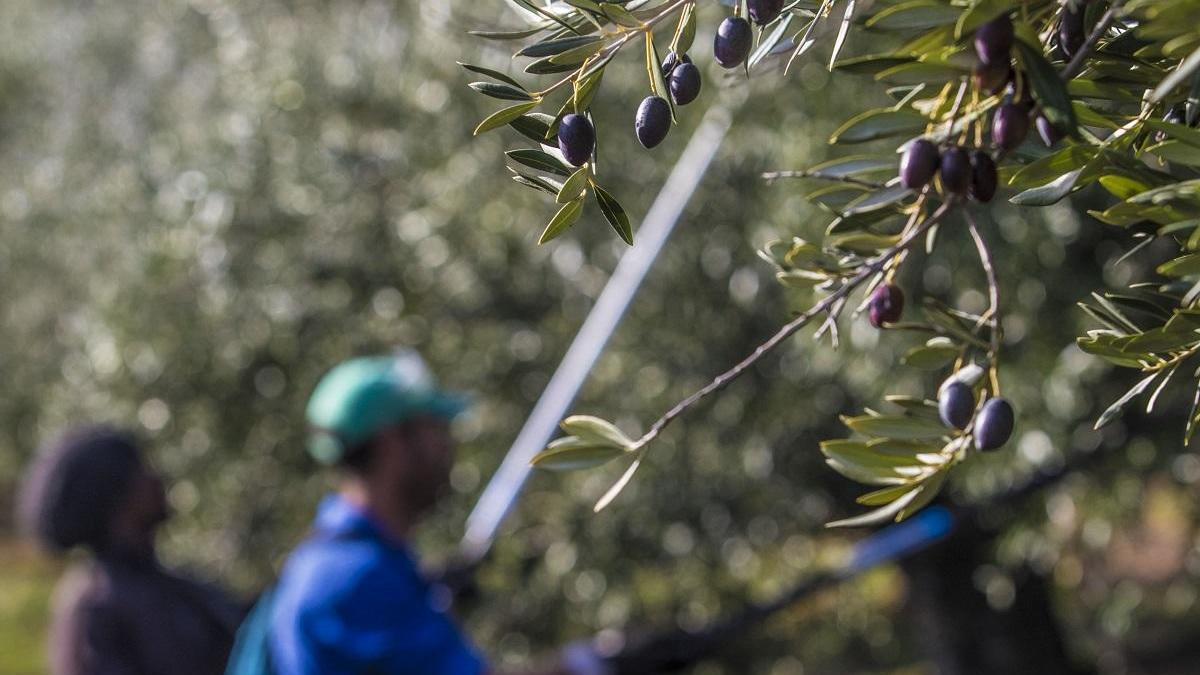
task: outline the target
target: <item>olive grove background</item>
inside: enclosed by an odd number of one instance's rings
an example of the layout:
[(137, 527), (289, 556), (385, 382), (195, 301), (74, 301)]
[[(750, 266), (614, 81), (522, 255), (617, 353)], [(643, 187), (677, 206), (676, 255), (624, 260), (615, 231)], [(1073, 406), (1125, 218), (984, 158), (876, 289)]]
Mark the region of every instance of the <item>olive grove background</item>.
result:
[[(514, 190), (500, 159), (506, 131), (471, 141), (471, 129), (494, 106), (470, 91), (458, 59), (505, 70), (509, 51), (465, 34), (505, 11), (502, 2), (342, 0), (7, 0), (0, 4), (0, 482), (0, 498), (9, 496), (36, 445), (71, 423), (97, 419), (136, 427), (173, 481), (166, 556), (250, 595), (269, 583), (283, 556), (302, 535), (328, 480), (303, 453), (303, 405), (318, 376), (341, 358), (406, 345), (421, 349), (449, 385), (474, 393), (479, 405), (461, 427), (453, 496), (423, 531), (420, 545), (434, 563), (451, 552), (471, 504), (500, 460), (625, 247), (595, 213), (548, 246), (537, 247), (547, 205), (529, 191)], [(815, 443), (838, 432), (836, 418), (896, 389), (928, 390), (922, 371), (899, 367), (899, 356), (919, 338), (874, 331), (860, 317), (836, 352), (803, 334), (704, 408), (678, 423), (615, 506), (593, 517), (590, 507), (615, 475), (535, 475), (481, 579), (481, 595), (465, 619), (477, 641), (500, 661), (519, 663), (556, 645), (606, 629), (700, 625), (838, 562), (861, 532), (823, 532), (823, 522), (852, 513), (854, 486), (825, 468)], [(769, 239), (818, 232), (824, 222), (794, 183), (762, 181), (761, 172), (812, 165), (825, 156), (828, 134), (853, 111), (882, 103), (870, 82), (826, 70), (820, 48), (786, 78), (776, 69), (731, 77), (711, 65), (711, 34), (702, 32), (693, 53), (705, 76), (704, 91), (663, 146), (646, 153), (633, 140), (632, 117), (647, 85), (638, 59), (610, 68), (609, 92), (593, 112), (628, 137), (606, 139), (608, 185), (619, 189), (636, 225), (707, 105), (748, 95), (721, 152), (574, 409), (613, 418), (632, 431), (749, 351), (786, 319), (795, 305), (754, 251)], [(1152, 423), (1133, 413), (1107, 431), (1112, 450), (1086, 471), (1035, 497), (989, 514), (1001, 533), (965, 573), (991, 610), (1010, 611), (1020, 575), (1044, 575), (1071, 659), (1097, 672), (1187, 672), (1189, 642), (1200, 629), (1196, 512), (1200, 459), (1181, 442), (1183, 402), (1167, 398)], [(998, 202), (987, 220), (1003, 275), (1008, 392), (1020, 412), (1017, 439), (1005, 451), (969, 462), (951, 481), (950, 497), (967, 502), (1062, 461), (1068, 449), (1098, 447), (1091, 421), (1134, 381), (1072, 346), (1087, 319), (1075, 306), (1093, 287), (1146, 277), (1168, 253), (1150, 249), (1117, 263), (1130, 244), (1125, 233), (1086, 218), (1087, 191), (1042, 215)], [(908, 574), (891, 566), (796, 606), (696, 673), (934, 673)], [(42, 673), (41, 635), (56, 565), (15, 542), (6, 503), (0, 515), (0, 673)], [(980, 273), (965, 232), (946, 232), (948, 245), (906, 287), (978, 312)]]

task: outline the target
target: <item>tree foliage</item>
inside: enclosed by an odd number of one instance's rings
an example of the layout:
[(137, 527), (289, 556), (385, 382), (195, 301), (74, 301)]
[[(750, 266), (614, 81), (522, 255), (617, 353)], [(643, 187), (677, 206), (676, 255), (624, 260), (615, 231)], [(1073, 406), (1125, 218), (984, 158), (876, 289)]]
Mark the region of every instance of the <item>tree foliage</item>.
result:
[[(1135, 231), (1144, 246), (1162, 237), (1179, 246), (1181, 255), (1157, 267), (1163, 279), (1135, 284), (1118, 292), (1098, 291), (1083, 308), (1102, 325), (1077, 341), (1082, 350), (1146, 375), (1097, 419), (1099, 429), (1141, 394), (1150, 391), (1147, 413), (1170, 380), (1200, 349), (1194, 306), (1200, 295), (1200, 223), (1199, 156), (1200, 36), (1185, 18), (1200, 8), (1196, 2), (1049, 2), (912, 0), (864, 5), (824, 1), (791, 3), (737, 2), (716, 33), (714, 49), (720, 64), (763, 68), (776, 60), (792, 64), (836, 24), (830, 69), (871, 76), (895, 103), (857, 112), (830, 136), (831, 144), (846, 145), (899, 138), (900, 174), (887, 154), (849, 156), (784, 176), (831, 182), (806, 196), (834, 215), (819, 244), (798, 238), (769, 244), (763, 251), (781, 284), (813, 293), (816, 303), (742, 362), (659, 419), (644, 436), (605, 456), (632, 455), (630, 468), (596, 507), (607, 505), (641, 463), (648, 444), (668, 422), (739, 374), (785, 338), (823, 314), (821, 331), (836, 341), (837, 323), (853, 292), (864, 287), (873, 324), (934, 335), (904, 357), (908, 365), (950, 369), (938, 398), (956, 381), (978, 407), (974, 419), (951, 425), (930, 398), (889, 395), (890, 409), (842, 419), (854, 436), (820, 444), (829, 466), (855, 481), (883, 487), (858, 499), (876, 511), (830, 525), (863, 525), (903, 519), (937, 497), (948, 471), (972, 452), (1003, 446), (1012, 431), (1012, 406), (1000, 396), (1001, 278), (974, 215), (990, 201), (1001, 179), (1015, 205), (1048, 207), (1097, 182), (1110, 196), (1109, 205), (1090, 212), (1099, 221)], [(682, 58), (692, 45), (701, 8), (692, 0), (519, 4), (531, 13), (528, 30), (482, 35), (494, 39), (536, 39), (514, 55), (539, 58), (526, 67), (526, 73), (568, 72), (567, 76), (534, 93), (503, 122), (517, 122), (561, 89), (568, 89), (568, 100), (534, 140), (546, 145), (565, 112), (582, 113), (599, 93), (604, 71), (628, 42), (643, 41), (651, 94), (664, 95), (654, 36), (662, 24), (675, 26), (668, 51)], [(942, 229), (968, 227), (986, 277), (987, 308), (978, 314), (927, 300), (920, 320), (898, 323), (905, 294), (892, 282), (918, 242), (934, 254)], [(729, 55), (728, 21), (747, 25), (744, 16), (757, 23), (756, 50)], [(845, 44), (877, 35), (898, 45), (891, 50), (838, 60)], [(562, 465), (574, 452), (594, 458), (595, 448), (572, 435), (546, 452)], [(1197, 391), (1183, 433), (1189, 441), (1200, 416), (1199, 369), (1190, 376)], [(564, 230), (563, 207), (546, 232), (554, 236)], [(501, 126), (484, 121), (476, 133)], [(524, 185), (539, 179), (517, 173)]]
[[(136, 425), (173, 484), (164, 556), (251, 592), (270, 582), (285, 553), (302, 537), (328, 481), (303, 455), (303, 403), (320, 374), (335, 361), (404, 344), (423, 350), (447, 385), (472, 391), (478, 404), (463, 426), (451, 497), (422, 531), (418, 547), (433, 562), (452, 551), (471, 503), (503, 455), (626, 244), (611, 230), (590, 193), (579, 221), (547, 246), (535, 245), (557, 205), (547, 193), (517, 187), (499, 160), (522, 136), (503, 128), (471, 139), (474, 125), (504, 104), (468, 88), (484, 78), (454, 63), (480, 64), (530, 86), (512, 42), (481, 40), (466, 30), (520, 24), (504, 3), (365, 0), (166, 0), (151, 2), (12, 0), (0, 4), (0, 234), (0, 367), (0, 494), (6, 494), (37, 444), (76, 420)], [(838, 350), (792, 338), (658, 437), (638, 477), (599, 518), (590, 509), (626, 467), (534, 476), (480, 578), (483, 601), (466, 614), (472, 634), (501, 664), (516, 664), (569, 639), (667, 624), (693, 628), (840, 563), (859, 532), (821, 531), (820, 524), (856, 515), (859, 486), (825, 466), (819, 443), (848, 436), (838, 416), (855, 418), (890, 395), (930, 399), (954, 354), (927, 331), (876, 330), (851, 312), (856, 295), (839, 323)], [(1098, 288), (1117, 293), (1179, 255), (1175, 237), (1160, 237), (1126, 257), (1146, 226), (1102, 227), (1085, 215), (1115, 202), (1095, 180), (1048, 208), (1013, 205), (1008, 187), (988, 208), (973, 211), (1002, 281), (1003, 391), (1020, 413), (1010, 450), (977, 455), (948, 474), (942, 496), (971, 501), (1092, 447), (1118, 448), (1107, 460), (1033, 500), (989, 514), (1004, 532), (988, 565), (970, 571), (977, 590), (1000, 609), (1023, 565), (1049, 574), (1072, 649), (1090, 658), (1197, 626), (1194, 518), (1200, 462), (1179, 447), (1192, 392), (1178, 372), (1159, 396), (1154, 420), (1138, 405), (1096, 432), (1092, 421), (1144, 375), (1078, 351), (1072, 340), (1097, 324), (1074, 303)], [(746, 75), (713, 64), (708, 44), (725, 11), (701, 2), (692, 56), (704, 79), (699, 99), (676, 110), (677, 126), (654, 151), (643, 151), (633, 135), (634, 110), (649, 91), (642, 44), (634, 43), (609, 65), (591, 109), (604, 162), (601, 181), (635, 226), (703, 108), (718, 102), (738, 111), (730, 136), (580, 397), (577, 409), (608, 419), (636, 440), (648, 411), (667, 410), (776, 329), (782, 315), (803, 312), (827, 292), (804, 283), (840, 200), (871, 190), (799, 174), (853, 171), (852, 180), (888, 181), (901, 135), (827, 146), (827, 138), (860, 112), (897, 104), (869, 74), (854, 75), (850, 61), (901, 46), (901, 38), (862, 25), (877, 8), (858, 1), (833, 73), (827, 69), (846, 12), (840, 1), (815, 29), (798, 59), (764, 55)], [(699, 673), (903, 672), (922, 667), (928, 636), (912, 619), (905, 576), (890, 567), (825, 594), (754, 632)], [(970, 234), (952, 217), (931, 256), (914, 246), (894, 280), (908, 296), (905, 324), (938, 306), (977, 316), (987, 310), (986, 284)], [(8, 583), (15, 565), (0, 565), (7, 597), (43, 597), (47, 590)], [(31, 601), (12, 625), (33, 626), (42, 616)], [(792, 11), (783, 46), (812, 18)], [(663, 24), (657, 46), (664, 52), (674, 26)], [(777, 259), (793, 279), (777, 285)], [(0, 625), (15, 616), (0, 602)]]

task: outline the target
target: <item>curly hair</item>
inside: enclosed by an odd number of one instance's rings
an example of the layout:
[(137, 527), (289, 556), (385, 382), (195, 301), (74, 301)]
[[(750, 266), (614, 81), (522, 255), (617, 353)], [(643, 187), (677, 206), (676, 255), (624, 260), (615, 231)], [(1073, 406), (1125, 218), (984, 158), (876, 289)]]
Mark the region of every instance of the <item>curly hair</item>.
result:
[(99, 552), (108, 545), (109, 525), (115, 510), (121, 503), (133, 477), (142, 465), (141, 451), (136, 440), (131, 434), (106, 426), (88, 426), (70, 430), (42, 447), (23, 480), (17, 504), (17, 520), (22, 529), (48, 551), (61, 553), (80, 545)]

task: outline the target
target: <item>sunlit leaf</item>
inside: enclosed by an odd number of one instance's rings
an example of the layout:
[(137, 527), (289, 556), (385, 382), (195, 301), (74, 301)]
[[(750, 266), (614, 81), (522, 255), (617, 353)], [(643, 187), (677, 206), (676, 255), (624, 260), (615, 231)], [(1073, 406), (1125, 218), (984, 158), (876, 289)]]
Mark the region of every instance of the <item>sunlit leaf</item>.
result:
[(607, 463), (625, 454), (625, 449), (608, 445), (598, 445), (570, 436), (555, 441), (531, 460), (532, 465), (538, 468), (556, 471), (569, 471), (593, 468)]
[(926, 118), (915, 112), (907, 110), (876, 109), (859, 114), (850, 119), (830, 136), (830, 143), (858, 143), (898, 135), (918, 133), (925, 127)]
[(582, 197), (568, 203), (561, 207), (548, 224), (539, 238), (539, 244), (544, 244), (559, 236), (578, 220), (581, 214), (584, 201)]

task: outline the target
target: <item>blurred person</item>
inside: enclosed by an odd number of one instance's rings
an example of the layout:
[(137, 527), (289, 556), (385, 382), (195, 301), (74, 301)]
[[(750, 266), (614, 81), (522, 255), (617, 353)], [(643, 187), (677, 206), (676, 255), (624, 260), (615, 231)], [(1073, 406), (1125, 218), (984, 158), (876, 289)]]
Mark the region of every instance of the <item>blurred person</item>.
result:
[[(247, 669), (231, 666), (230, 672), (272, 671), (278, 675), (337, 675), (357, 673), (384, 675), (475, 675), (492, 672), (449, 615), (447, 603), (422, 574), (408, 543), (422, 518), (444, 492), (454, 456), (449, 422), (466, 408), (465, 398), (439, 391), (424, 361), (412, 351), (393, 356), (360, 358), (339, 364), (319, 382), (306, 409), (310, 430), (309, 451), (320, 463), (341, 468), (339, 488), (320, 505), (310, 538), (291, 554), (270, 600), (265, 642), (268, 665)], [(579, 643), (563, 651), (553, 665), (529, 673), (583, 675), (606, 672), (602, 661), (587, 647)]]
[(243, 610), (222, 591), (186, 578), (160, 565), (156, 553), (156, 533), (169, 516), (162, 478), (145, 460), (137, 441), (129, 434), (103, 425), (73, 429), (42, 448), (22, 483), (17, 516), (24, 530), (46, 550), (61, 555), (83, 548), (92, 555), (72, 566), (61, 580), (55, 592), (49, 642), (51, 671), (56, 675), (215, 675), (222, 672)]

